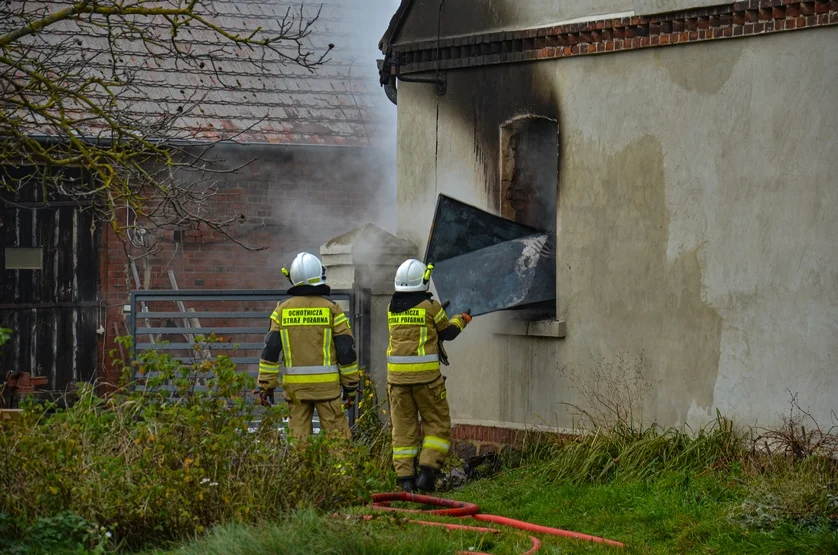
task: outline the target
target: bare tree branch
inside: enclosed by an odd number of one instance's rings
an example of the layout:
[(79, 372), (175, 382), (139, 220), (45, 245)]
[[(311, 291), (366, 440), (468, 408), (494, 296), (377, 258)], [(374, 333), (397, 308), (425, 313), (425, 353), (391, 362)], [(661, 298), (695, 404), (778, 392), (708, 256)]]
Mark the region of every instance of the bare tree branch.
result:
[[(239, 132), (211, 127), (203, 112), (211, 97), (217, 107), (219, 94), (241, 89), (242, 66), (249, 77), (275, 75), (279, 63), (290, 75), (313, 72), (326, 62), (332, 44), (316, 53), (309, 39), (321, 10), (290, 9), (255, 29), (246, 29), (234, 15), (221, 13), (212, 0), (56, 0), (0, 3), (0, 161), (1, 186), (14, 193), (23, 187), (39, 186), (43, 199), (58, 198), (90, 202), (98, 217), (120, 233), (133, 234), (142, 226), (151, 228), (196, 229), (203, 226), (240, 244), (234, 234), (245, 218), (240, 214), (217, 216), (206, 207), (219, 192), (211, 175), (235, 170), (220, 169), (208, 155), (219, 140), (235, 141)], [(59, 168), (82, 168), (85, 178), (68, 178)], [(199, 80), (188, 84), (167, 78), (187, 72)], [(123, 222), (118, 215), (127, 211), (136, 215), (135, 222)], [(13, 167), (28, 167), (30, 176), (22, 180)], [(184, 179), (184, 172), (196, 172), (197, 178)], [(252, 127), (261, 122), (258, 117), (247, 122)]]

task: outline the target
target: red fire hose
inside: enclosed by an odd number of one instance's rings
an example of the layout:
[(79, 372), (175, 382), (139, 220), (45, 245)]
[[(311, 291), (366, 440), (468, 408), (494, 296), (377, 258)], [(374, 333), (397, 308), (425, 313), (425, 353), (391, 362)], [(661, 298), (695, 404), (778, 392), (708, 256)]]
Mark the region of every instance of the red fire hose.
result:
[[(479, 513), (479, 508), (476, 504), (404, 492), (374, 494), (372, 507), (381, 510), (429, 514), (452, 517), (470, 517), (478, 520), (507, 526), (526, 531), (569, 538), (620, 547), (626, 547), (623, 543), (599, 537), (535, 524), (500, 516)], [(498, 529), (414, 520), (410, 521), (421, 525), (445, 527), (450, 530), (462, 530), (498, 533)], [(394, 508), (389, 504), (394, 501), (413, 502), (442, 508), (427, 510)], [(541, 545), (537, 538), (530, 536), (532, 548), (522, 555), (530, 555), (538, 551)], [(488, 555), (472, 552), (468, 552), (472, 555)]]

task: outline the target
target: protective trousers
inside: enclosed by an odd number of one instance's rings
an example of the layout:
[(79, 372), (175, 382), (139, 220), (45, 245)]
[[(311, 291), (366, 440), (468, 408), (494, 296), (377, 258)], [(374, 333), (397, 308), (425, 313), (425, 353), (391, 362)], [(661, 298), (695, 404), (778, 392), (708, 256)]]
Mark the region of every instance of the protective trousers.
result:
[[(388, 393), (392, 427), (393, 459), (397, 477), (412, 477), (415, 473), (415, 458), (419, 454), (419, 465), (440, 470), (450, 448), (450, 433), (451, 423), (444, 379), (440, 376), (429, 384), (403, 385), (388, 384)], [(424, 439), (421, 444), (420, 454), (419, 421), (417, 414), (421, 417)]]
[(344, 412), (342, 400), (338, 399), (323, 401), (287, 401), (290, 411), (290, 429), (292, 437), (299, 439), (303, 439), (313, 434), (312, 420), (315, 408), (318, 413), (321, 429), (324, 433), (337, 435), (346, 438), (350, 438), (350, 432)]

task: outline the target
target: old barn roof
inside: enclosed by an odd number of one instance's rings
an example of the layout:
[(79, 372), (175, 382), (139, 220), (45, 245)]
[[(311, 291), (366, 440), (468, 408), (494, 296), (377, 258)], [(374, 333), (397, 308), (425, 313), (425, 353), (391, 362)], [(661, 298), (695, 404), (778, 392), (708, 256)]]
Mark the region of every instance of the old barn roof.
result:
[[(313, 71), (281, 60), (280, 56), (270, 53), (260, 60), (261, 67), (253, 62), (253, 54), (243, 49), (227, 47), (217, 51), (217, 41), (211, 32), (193, 27), (180, 32), (189, 34), (189, 46), (203, 56), (214, 50), (212, 62), (202, 65), (178, 62), (169, 56), (155, 57), (137, 40), (124, 40), (119, 44), (125, 64), (132, 68), (132, 85), (119, 91), (120, 108), (137, 120), (159, 118), (162, 113), (177, 114), (168, 131), (183, 140), (207, 140), (230, 139), (242, 142), (363, 146), (374, 145), (382, 130), (381, 110), (386, 109), (386, 98), (380, 92), (373, 58), (380, 30), (363, 27), (359, 13), (368, 0), (328, 0), (303, 44), (316, 58), (333, 46), (327, 62)], [(299, 17), (301, 3), (265, 0), (206, 0), (201, 2), (203, 15), (229, 32), (248, 34), (259, 28), (266, 32), (277, 31), (286, 12)], [(62, 55), (90, 58), (89, 67), (107, 71), (108, 56), (94, 54), (107, 49), (102, 26), (82, 20), (55, 25), (31, 40), (46, 50), (60, 43)], [(27, 9), (49, 14), (73, 3), (68, 0), (60, 0), (47, 3), (26, 2)], [(100, 134), (103, 127), (94, 117), (79, 131), (86, 136)], [(305, 1), (302, 9), (305, 20), (314, 18), (321, 4)], [(52, 135), (47, 122), (37, 122), (38, 131)], [(370, 34), (365, 43), (358, 34), (362, 32)], [(157, 21), (161, 33), (169, 28)], [(91, 95), (101, 99), (102, 90)], [(8, 21), (0, 25), (5, 33)]]

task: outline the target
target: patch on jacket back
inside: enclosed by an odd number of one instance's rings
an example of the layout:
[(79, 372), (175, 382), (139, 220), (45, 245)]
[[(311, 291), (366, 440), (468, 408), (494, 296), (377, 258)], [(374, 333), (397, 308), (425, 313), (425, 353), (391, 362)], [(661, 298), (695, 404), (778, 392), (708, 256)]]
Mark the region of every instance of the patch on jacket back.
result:
[(326, 307), (320, 308), (286, 308), (282, 310), (281, 324), (283, 327), (300, 326), (330, 326), (330, 310)]
[(424, 325), (425, 321), (426, 309), (422, 308), (413, 308), (402, 312), (396, 313), (388, 312), (388, 321), (389, 325)]

